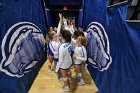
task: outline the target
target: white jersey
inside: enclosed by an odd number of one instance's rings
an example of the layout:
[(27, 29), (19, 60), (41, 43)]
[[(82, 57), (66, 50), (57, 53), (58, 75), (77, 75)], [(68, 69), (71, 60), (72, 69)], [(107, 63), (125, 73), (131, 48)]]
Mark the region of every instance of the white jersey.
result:
[(72, 64), (71, 51), (71, 44), (69, 43), (63, 43), (59, 48), (59, 60), (56, 67), (56, 73), (60, 68), (65, 69), (71, 68), (70, 67)]
[(54, 55), (54, 58), (58, 58), (58, 48), (60, 44), (59, 43), (59, 42), (54, 41), (50, 41), (49, 44), (49, 46), (51, 50)]
[(74, 60), (74, 64), (80, 64), (85, 61), (87, 60), (87, 55), (86, 50), (84, 46), (76, 46), (74, 51), (74, 55), (76, 58), (76, 60)]
[[(54, 58), (58, 58), (58, 49), (60, 45), (59, 38), (58, 36), (57, 41), (51, 41), (49, 42), (49, 46), (53, 54), (54, 54)], [(57, 28), (57, 35), (60, 36), (61, 25), (60, 21)]]

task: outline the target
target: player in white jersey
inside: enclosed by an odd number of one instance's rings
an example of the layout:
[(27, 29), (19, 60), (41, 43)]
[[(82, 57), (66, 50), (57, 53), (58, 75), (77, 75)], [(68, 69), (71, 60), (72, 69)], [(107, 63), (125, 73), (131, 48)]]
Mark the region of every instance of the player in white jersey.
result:
[[(82, 29), (84, 28), (80, 27), (77, 29), (82, 33), (82, 37), (83, 35), (87, 40), (87, 32)], [(87, 69), (88, 64), (86, 62), (85, 65), (85, 69)]]
[(86, 47), (87, 42), (85, 37), (83, 36), (79, 36), (78, 39), (76, 39), (77, 44), (74, 51), (73, 57), (74, 63), (74, 67), (76, 72), (76, 76), (81, 79), (80, 80), (77, 84), (78, 85), (84, 85), (85, 83), (83, 79), (82, 75), (81, 71), (82, 72), (80, 68), (82, 63), (86, 61), (87, 59), (87, 55), (85, 45)]
[(72, 52), (73, 50), (73, 53), (76, 46), (76, 40), (80, 35), (81, 37), (83, 33), (79, 31), (75, 31), (72, 38), (71, 42), (72, 46)]
[(57, 40), (57, 36), (56, 32), (53, 31), (51, 34), (52, 38), (53, 38), (49, 43), (49, 47), (52, 52), (54, 56), (54, 65), (55, 63), (54, 68), (55, 71), (55, 67), (58, 61), (58, 48), (60, 44), (59, 43)]
[(66, 30), (62, 30), (61, 34), (62, 36), (62, 43), (60, 47), (59, 48), (59, 62), (57, 64), (56, 68), (56, 72), (60, 71), (63, 78), (64, 86), (60, 89), (63, 91), (70, 91), (70, 86), (68, 81), (68, 77), (69, 69), (70, 68), (72, 64), (71, 51), (71, 33), (70, 32)]
[[(59, 37), (58, 37), (60, 35), (61, 23), (62, 23), (62, 14), (59, 14), (60, 20), (58, 25), (58, 28), (57, 28), (57, 33), (55, 31), (52, 31), (48, 33), (48, 37), (50, 40), (49, 40), (49, 43), (48, 46), (49, 46), (49, 50), (51, 50), (49, 51), (49, 55), (53, 56), (54, 57), (54, 61), (55, 63), (54, 64), (55, 64), (54, 69), (55, 68), (58, 61), (58, 48), (60, 44), (60, 42), (59, 42)], [(51, 72), (51, 65), (52, 65), (52, 62), (49, 63), (49, 66), (48, 65), (49, 69), (48, 69), (48, 72)], [(55, 69), (54, 70), (55, 70)]]

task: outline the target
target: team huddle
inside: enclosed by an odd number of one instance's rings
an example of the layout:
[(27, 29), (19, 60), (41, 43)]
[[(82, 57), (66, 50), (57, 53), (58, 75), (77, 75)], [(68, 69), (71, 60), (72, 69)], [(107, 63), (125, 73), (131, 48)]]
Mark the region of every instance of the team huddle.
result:
[(64, 82), (64, 86), (60, 89), (63, 91), (70, 91), (70, 83), (72, 79), (71, 78), (71, 74), (70, 70), (71, 66), (75, 66), (74, 67), (76, 74), (76, 76), (74, 77), (78, 78), (79, 82), (78, 80), (77, 85), (85, 85), (85, 82), (82, 76), (81, 69), (80, 69), (83, 62), (85, 62), (87, 59), (86, 46), (87, 42), (86, 37), (86, 33), (84, 33), (82, 28), (80, 28), (77, 30), (75, 26), (75, 20), (69, 20), (63, 17), (62, 14), (59, 14), (59, 16), (60, 20), (57, 28), (50, 27), (49, 31), (48, 32), (46, 37), (47, 53), (47, 60), (49, 61), (48, 68), (48, 72), (51, 72), (52, 66), (53, 61), (54, 63), (54, 70), (57, 74), (58, 78), (58, 80), (62, 80)]

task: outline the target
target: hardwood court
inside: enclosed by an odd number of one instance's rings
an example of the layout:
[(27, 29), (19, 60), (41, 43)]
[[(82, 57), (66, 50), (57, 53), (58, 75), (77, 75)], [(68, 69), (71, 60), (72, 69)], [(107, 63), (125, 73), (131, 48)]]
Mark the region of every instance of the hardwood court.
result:
[[(59, 81), (58, 82), (56, 73), (53, 72), (49, 73), (47, 72), (48, 68), (47, 66), (48, 64), (47, 60), (46, 62), (42, 67), (40, 71), (33, 84), (28, 93), (64, 93), (62, 92), (61, 92), (60, 88), (63, 86), (63, 82), (61, 81)], [(83, 86), (79, 86), (75, 85), (77, 84), (77, 79), (73, 78), (72, 79), (71, 87), (71, 91), (66, 93), (94, 93), (98, 90), (97, 89), (87, 69), (86, 71), (83, 67), (83, 76), (86, 83), (87, 84)], [(74, 69), (71, 69), (72, 73), (72, 76), (76, 75), (75, 74)]]

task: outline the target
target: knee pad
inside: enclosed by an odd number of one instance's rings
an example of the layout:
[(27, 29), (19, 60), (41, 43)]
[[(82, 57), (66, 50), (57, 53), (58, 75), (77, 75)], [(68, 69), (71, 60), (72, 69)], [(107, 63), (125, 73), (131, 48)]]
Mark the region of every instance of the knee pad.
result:
[(71, 74), (71, 71), (69, 71), (68, 74)]
[(64, 81), (68, 81), (68, 77), (64, 78), (62, 80)]
[(82, 77), (82, 73), (77, 73), (77, 77)]

